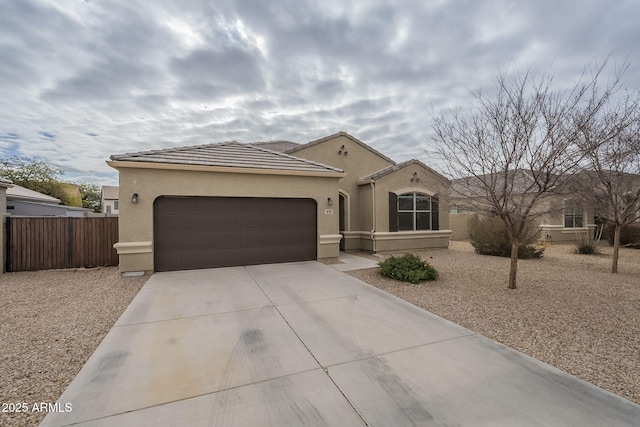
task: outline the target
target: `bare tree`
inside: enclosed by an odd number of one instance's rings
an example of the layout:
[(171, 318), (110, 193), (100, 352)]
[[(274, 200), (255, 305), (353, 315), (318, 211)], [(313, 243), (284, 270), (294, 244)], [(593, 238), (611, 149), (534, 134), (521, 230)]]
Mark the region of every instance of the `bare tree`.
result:
[(611, 272), (617, 274), (621, 232), (621, 228), (640, 219), (640, 108), (637, 94), (633, 96), (627, 96), (615, 105), (612, 110), (592, 123), (592, 126), (581, 129), (581, 143), (585, 152), (585, 170), (575, 177), (574, 187), (586, 202), (593, 206), (596, 215), (612, 223), (614, 227), (614, 240)]
[(500, 217), (505, 226), (511, 245), (511, 258), (508, 288), (516, 289), (518, 248), (529, 223), (549, 213), (550, 204), (545, 202), (564, 187), (569, 176), (578, 170), (585, 154), (577, 143), (577, 136), (580, 130), (597, 118), (619, 87), (622, 70), (617, 70), (613, 79), (602, 87), (600, 83), (606, 62), (602, 66), (586, 69), (579, 81), (568, 90), (556, 90), (552, 75), (546, 74), (536, 79), (530, 74), (510, 76), (501, 73), (495, 80), (496, 92), (486, 97), (482, 91), (474, 92), (478, 106), (470, 113), (464, 114), (457, 110), (446, 112), (433, 120), (438, 153), (445, 164), (446, 172), (454, 181), (452, 197), (469, 201), (467, 208), (480, 214)]

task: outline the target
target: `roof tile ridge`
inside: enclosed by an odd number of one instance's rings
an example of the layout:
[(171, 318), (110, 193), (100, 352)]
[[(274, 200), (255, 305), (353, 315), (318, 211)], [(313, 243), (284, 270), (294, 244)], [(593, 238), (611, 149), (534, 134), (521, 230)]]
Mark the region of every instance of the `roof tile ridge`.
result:
[(235, 141), (226, 141), (217, 143), (197, 144), (184, 146), (170, 147), (159, 149), (147, 150), (135, 152), (128, 152), (120, 154), (115, 154), (110, 156), (111, 160), (116, 160), (123, 157), (138, 157), (155, 154), (166, 153), (188, 150), (189, 149), (197, 149), (208, 148), (214, 146), (219, 146), (227, 144), (234, 142), (240, 144), (239, 142)]
[(248, 144), (242, 144), (246, 145), (255, 150), (266, 152), (297, 161), (301, 161), (301, 162), (323, 167), (335, 171), (340, 172), (344, 172), (342, 169), (336, 168), (332, 166), (302, 158), (285, 153), (270, 150), (260, 147), (253, 146)]

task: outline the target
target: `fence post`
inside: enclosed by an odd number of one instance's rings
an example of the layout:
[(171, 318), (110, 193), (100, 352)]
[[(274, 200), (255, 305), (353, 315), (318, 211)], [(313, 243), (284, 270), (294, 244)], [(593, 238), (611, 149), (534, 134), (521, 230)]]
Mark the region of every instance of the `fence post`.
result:
[(73, 218), (69, 216), (68, 221), (68, 230), (69, 234), (68, 241), (68, 268), (72, 268), (73, 264), (73, 247), (74, 235)]
[(0, 273), (7, 272), (11, 271), (11, 218), (2, 213), (0, 213), (2, 220), (7, 222), (3, 226), (4, 235), (1, 237), (5, 240), (1, 242), (4, 248), (2, 260), (2, 270)]

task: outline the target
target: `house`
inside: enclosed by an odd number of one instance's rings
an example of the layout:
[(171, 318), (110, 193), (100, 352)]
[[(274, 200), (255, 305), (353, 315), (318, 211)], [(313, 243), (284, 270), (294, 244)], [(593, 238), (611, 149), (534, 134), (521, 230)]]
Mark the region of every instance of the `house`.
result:
[(79, 207), (61, 205), (61, 200), (26, 188), (15, 184), (11, 185), (13, 186), (6, 189), (6, 207), (7, 213), (13, 216), (52, 216), (75, 217), (84, 217), (92, 210)]
[(101, 191), (101, 212), (109, 214), (119, 214), (119, 186), (102, 186)]
[[(568, 186), (557, 188), (541, 199), (536, 206), (537, 210), (534, 214), (540, 229), (541, 239), (554, 242), (565, 242), (577, 240), (578, 236), (591, 232), (596, 227), (593, 207), (581, 201), (580, 195), (572, 193)], [(468, 220), (478, 211), (487, 211), (483, 187), (479, 185), (473, 185), (473, 180), (489, 178), (489, 174), (475, 178), (462, 178), (453, 180), (450, 189), (449, 221), (452, 232), (452, 240), (469, 240)], [(534, 178), (531, 174), (523, 170), (516, 170), (507, 184), (511, 198), (513, 204), (525, 203), (535, 185)], [(494, 178), (495, 188), (501, 188), (503, 184), (497, 174)]]
[(108, 164), (119, 171), (121, 202), (119, 211), (120, 239), (115, 246), (120, 257), (120, 271), (147, 270), (160, 271), (337, 258), (340, 248), (374, 251), (405, 250), (448, 246), (448, 180), (417, 160), (397, 163), (347, 133), (341, 132), (303, 145), (282, 141), (247, 144), (231, 142), (113, 155)]
[(339, 213), (342, 250), (362, 249), (374, 252), (416, 249), (435, 247), (448, 247), (449, 237), (447, 212), (449, 180), (417, 160), (410, 160), (399, 164), (349, 134), (342, 132), (309, 143), (288, 149), (286, 153), (310, 160), (326, 163), (344, 170), (348, 174), (339, 183)]

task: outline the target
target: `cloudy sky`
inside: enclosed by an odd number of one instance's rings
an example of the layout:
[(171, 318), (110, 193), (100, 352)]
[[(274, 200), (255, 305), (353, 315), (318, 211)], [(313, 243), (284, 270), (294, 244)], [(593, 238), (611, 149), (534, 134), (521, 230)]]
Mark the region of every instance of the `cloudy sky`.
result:
[(283, 139), (303, 143), (344, 130), (398, 161), (414, 158), (431, 163), (423, 148), (428, 147), (431, 117), (443, 108), (469, 106), (469, 90), (489, 85), (497, 71), (554, 70), (559, 86), (572, 83), (588, 63), (614, 53), (615, 62), (629, 62), (628, 85), (640, 86), (640, 52), (636, 51), (640, 37), (640, 3), (636, 0), (524, 0), (520, 1), (462, 0), (313, 0), (0, 0), (0, 156), (42, 157), (64, 168), (66, 180), (83, 180), (103, 184), (117, 184), (117, 173), (105, 164), (110, 154), (233, 140), (247, 142)]

